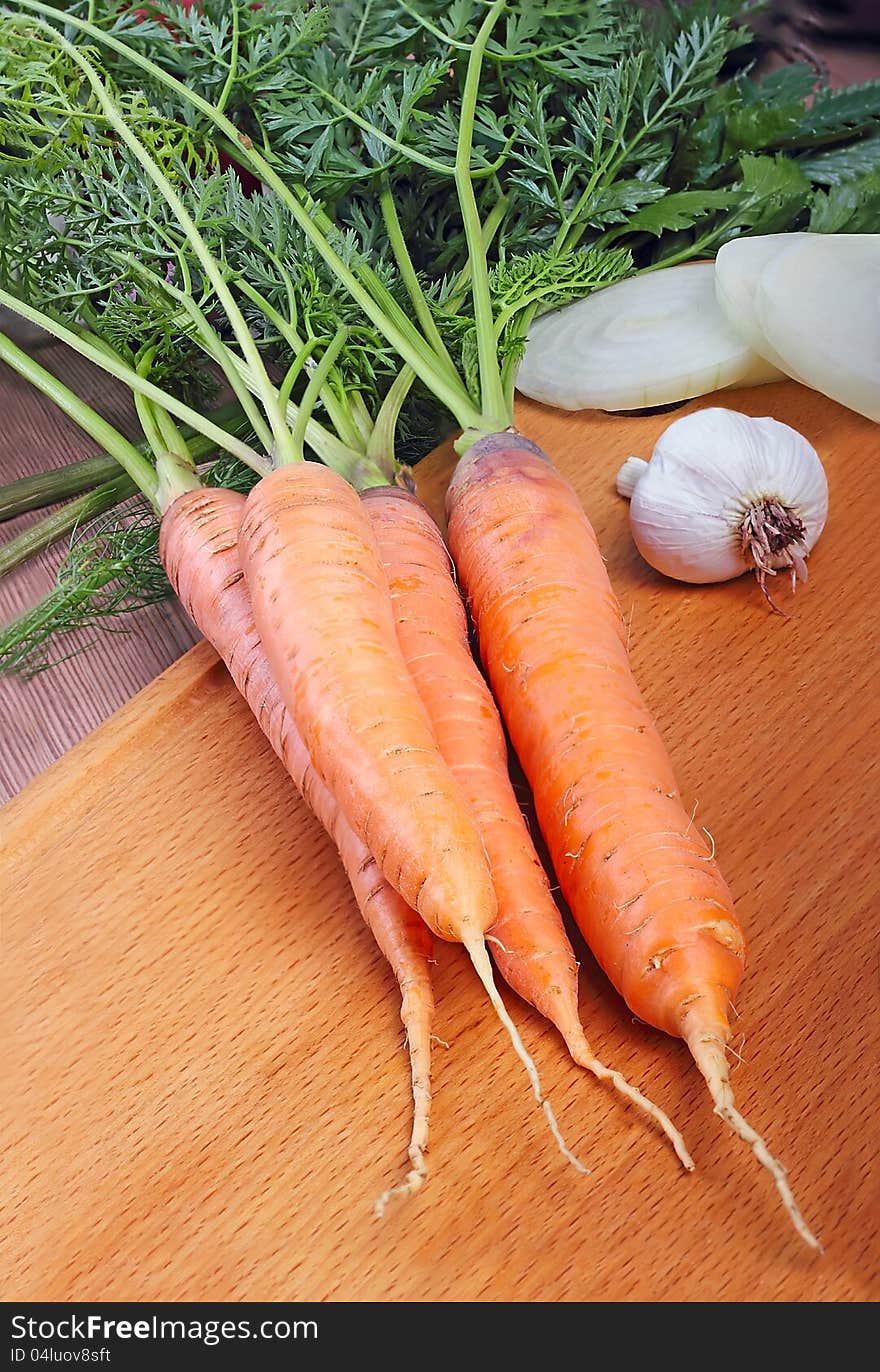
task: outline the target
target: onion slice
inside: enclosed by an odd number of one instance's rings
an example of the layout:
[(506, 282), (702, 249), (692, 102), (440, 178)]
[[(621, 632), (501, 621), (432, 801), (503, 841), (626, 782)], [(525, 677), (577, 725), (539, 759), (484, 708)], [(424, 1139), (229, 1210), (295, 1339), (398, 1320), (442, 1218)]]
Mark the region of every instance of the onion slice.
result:
[(707, 262), (662, 269), (619, 282), (534, 322), (517, 378), (517, 388), (528, 397), (568, 410), (595, 408), (607, 410), (639, 409), (677, 402), (734, 385), (750, 385), (778, 379), (779, 372), (754, 352), (729, 324), (715, 298), (715, 263)]
[(780, 255), (812, 236), (806, 233), (785, 233), (737, 238), (725, 244), (719, 249), (715, 262), (715, 280), (716, 298), (730, 325), (751, 348), (783, 372), (786, 368), (767, 340), (758, 318), (756, 297), (761, 276), (766, 267)]
[(760, 274), (755, 308), (760, 326), (773, 352), (780, 358), (785, 371), (824, 394), (875, 421), (880, 421), (880, 235), (813, 235), (772, 259)]

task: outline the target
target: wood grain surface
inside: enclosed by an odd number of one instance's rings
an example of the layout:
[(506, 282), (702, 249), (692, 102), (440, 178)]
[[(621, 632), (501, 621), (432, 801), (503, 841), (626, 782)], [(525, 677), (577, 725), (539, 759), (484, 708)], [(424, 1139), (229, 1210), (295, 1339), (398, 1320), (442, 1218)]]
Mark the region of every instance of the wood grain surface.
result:
[[(8, 799), (110, 715), (194, 643), (198, 637), (182, 608), (172, 599), (116, 620), (117, 633), (91, 629), (72, 634), (58, 650), (52, 671), (29, 680), (10, 676), (0, 677), (0, 803)], [(0, 483), (94, 455), (97, 445), (11, 368), (0, 362)], [(132, 440), (141, 437), (129, 390), (66, 348), (29, 329), (20, 341), (49, 369)], [(66, 539), (0, 580), (0, 624), (8, 621), (36, 603), (51, 588), (59, 562), (70, 545)], [(40, 511), (0, 525), (0, 539), (5, 540), (39, 520)], [(0, 324), (8, 332), (11, 324), (7, 315)]]
[[(665, 1106), (685, 1131), (699, 1170), (687, 1177), (658, 1135), (567, 1060), (558, 1036), (509, 993), (505, 997), (539, 1066), (567, 1138), (593, 1170), (581, 1178), (558, 1155), (517, 1063), (458, 947), (437, 948), (438, 1036), (429, 1184), (378, 1222), (370, 1204), (403, 1169), (410, 1110), (408, 1074), (392, 978), (362, 925), (331, 846), (304, 809), (212, 652), (201, 644), (4, 808), (0, 885), (6, 910), (4, 1091), (11, 1118), (2, 1189), (3, 1296), (8, 1299), (503, 1301), (869, 1301), (879, 1296), (877, 1093), (877, 670), (876, 426), (790, 383), (727, 396), (726, 404), (796, 424), (816, 445), (830, 474), (831, 516), (789, 620), (770, 615), (751, 581), (689, 589), (655, 576), (636, 555), (612, 478), (627, 453), (647, 454), (669, 417), (564, 416), (524, 403), (519, 421), (573, 479), (595, 524), (630, 630), (634, 668), (670, 749), (696, 822), (710, 829), (750, 941), (750, 963), (740, 999), (742, 1063), (734, 1077), (742, 1107), (785, 1162), (804, 1212), (827, 1248), (815, 1258), (791, 1232), (768, 1177), (715, 1117), (682, 1045), (634, 1022), (580, 943), (583, 1015), (597, 1049)], [(436, 506), (451, 462), (446, 452), (419, 471), (423, 491)]]

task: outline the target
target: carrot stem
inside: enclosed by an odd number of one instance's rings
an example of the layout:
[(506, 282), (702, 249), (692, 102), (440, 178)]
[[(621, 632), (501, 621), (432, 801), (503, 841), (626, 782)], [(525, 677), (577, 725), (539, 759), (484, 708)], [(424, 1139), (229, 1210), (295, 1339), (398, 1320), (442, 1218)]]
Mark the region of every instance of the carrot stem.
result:
[(0, 579), (34, 556), (57, 543), (84, 523), (114, 508), (133, 495), (138, 489), (124, 472), (114, 479), (95, 487), (68, 501), (59, 509), (43, 517), (30, 527), (0, 545)]
[(305, 458), (303, 446), (309, 421), (312, 417), (312, 413), (335, 363), (345, 344), (348, 334), (348, 327), (341, 325), (325, 349), (310, 378), (298, 406), (298, 411), (292, 434), (293, 438), (292, 452), (289, 456), (277, 455), (277, 460), (279, 465), (286, 461)]
[(196, 340), (202, 349), (222, 370), (242, 408), (248, 416), (255, 434), (267, 453), (271, 452), (274, 440), (271, 428), (267, 423), (263, 413), (248, 389), (236, 364), (239, 360), (213, 327), (208, 319), (191, 295), (167, 282), (130, 254), (121, 255), (131, 269), (175, 298), (196, 328)]
[[(4, 334), (0, 333), (0, 359), (6, 362), (70, 416), (83, 430), (113, 456), (149, 500), (155, 504), (158, 481), (152, 465), (134, 445), (78, 397), (62, 382), (33, 359)], [(0, 290), (0, 302), (23, 314), (18, 302)]]
[(410, 366), (404, 365), (398, 373), (386, 394), (375, 420), (374, 426), (367, 445), (367, 456), (380, 465), (394, 453), (394, 434), (402, 405), (415, 380), (415, 374)]
[(11, 520), (34, 510), (39, 510), (102, 486), (118, 477), (118, 461), (108, 455), (101, 454), (18, 479), (0, 487), (0, 522)]
[[(195, 464), (180, 431), (174, 426), (170, 416), (159, 406), (143, 395), (134, 393), (134, 404), (145, 437), (155, 456), (158, 482), (156, 500), (160, 513), (164, 513), (179, 496), (189, 491), (198, 490), (201, 485)], [(155, 348), (150, 347), (144, 352), (137, 363), (138, 375), (148, 376), (155, 354)]]
[(512, 421), (512, 416), (505, 417), (505, 399), (498, 359), (488, 267), (482, 227), (470, 170), (474, 122), (483, 57), (493, 29), (506, 6), (506, 0), (496, 0), (488, 9), (472, 47), (468, 62), (462, 99), (455, 167), (455, 183), (467, 244), (476, 331), (480, 381), (480, 402), (482, 410), (498, 428), (503, 429)]
[[(213, 442), (216, 447), (239, 459), (263, 477), (271, 470), (268, 462), (249, 445), (195, 410), (138, 375), (136, 371), (106, 347), (102, 347), (0, 288), (0, 303), (22, 317), (41, 326), (54, 337), (128, 386), (131, 390), (145, 395)], [(7, 349), (8, 340), (4, 340), (0, 355), (42, 390), (78, 423), (79, 412), (89, 410), (71, 391), (14, 345)], [(142, 476), (148, 484), (155, 484), (155, 471), (132, 444), (133, 450), (147, 470)], [(90, 422), (80, 426), (93, 436), (97, 436)], [(146, 495), (147, 490), (133, 473), (128, 472)], [(22, 358), (27, 367), (19, 365)]]
[[(342, 397), (335, 392), (331, 377), (322, 388), (321, 401), (342, 442), (359, 452), (364, 452), (366, 438), (354, 414), (352, 402), (356, 393)], [(288, 319), (252, 284), (241, 278), (236, 283), (239, 291), (255, 304), (276, 328), (294, 355), (294, 369), (301, 354), (310, 345), (298, 333), (295, 323)], [(266, 253), (288, 285), (290, 315), (295, 316), (295, 304), (289, 277), (277, 255), (264, 245), (258, 245)], [(298, 368), (289, 381), (290, 370), (285, 378), (279, 393), (282, 405), (287, 405), (298, 372)], [(310, 343), (316, 344), (320, 341), (314, 338)]]
[(418, 321), (427, 340), (434, 350), (439, 362), (447, 366), (451, 379), (457, 379), (457, 371), (440, 334), (429, 304), (422, 288), (406, 243), (392, 192), (386, 178), (380, 197), (380, 205), (388, 237), (397, 265), (411, 301)]

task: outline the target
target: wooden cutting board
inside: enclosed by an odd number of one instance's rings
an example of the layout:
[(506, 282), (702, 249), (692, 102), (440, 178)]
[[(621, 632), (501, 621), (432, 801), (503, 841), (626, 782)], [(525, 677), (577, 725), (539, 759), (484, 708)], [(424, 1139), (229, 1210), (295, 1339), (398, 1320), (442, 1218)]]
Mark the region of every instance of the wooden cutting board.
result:
[[(804, 1211), (827, 1247), (815, 1258), (793, 1236), (768, 1177), (715, 1117), (682, 1045), (635, 1023), (582, 947), (582, 1011), (597, 1050), (664, 1105), (685, 1131), (699, 1168), (687, 1177), (657, 1134), (568, 1061), (556, 1034), (510, 993), (507, 997), (570, 1143), (593, 1169), (583, 1178), (562, 1161), (460, 949), (444, 945), (436, 953), (437, 1029), (430, 1181), (419, 1196), (374, 1219), (370, 1203), (403, 1169), (410, 1112), (408, 1074), (393, 980), (362, 924), (331, 846), (302, 805), (210, 650), (198, 646), (4, 809), (0, 882), (5, 910), (5, 1089), (12, 1117), (2, 1193), (6, 1300), (749, 1301), (858, 1301), (878, 1298), (878, 1085), (876, 683), (878, 556), (876, 426), (790, 383), (729, 395), (726, 404), (793, 423), (815, 443), (830, 473), (831, 519), (787, 620), (770, 614), (750, 579), (699, 590), (663, 581), (638, 559), (612, 478), (628, 453), (647, 455), (669, 417), (566, 416), (524, 403), (519, 421), (574, 481), (594, 521), (630, 629), (633, 665), (666, 739), (695, 822), (710, 829), (750, 941), (750, 965), (740, 998), (742, 1063), (734, 1076), (742, 1107), (785, 1162)], [(438, 508), (451, 457), (445, 450), (418, 469), (422, 493)]]

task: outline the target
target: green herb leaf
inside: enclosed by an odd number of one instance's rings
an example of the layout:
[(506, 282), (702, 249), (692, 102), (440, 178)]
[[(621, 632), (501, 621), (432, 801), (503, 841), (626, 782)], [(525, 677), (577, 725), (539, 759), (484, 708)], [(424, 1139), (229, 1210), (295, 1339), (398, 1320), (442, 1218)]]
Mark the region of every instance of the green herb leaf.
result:
[(757, 104), (745, 105), (729, 114), (726, 126), (725, 155), (733, 156), (744, 151), (759, 151), (784, 144), (802, 130), (803, 106), (798, 102), (775, 104)]
[(817, 91), (810, 109), (802, 117), (800, 130), (801, 135), (817, 135), (863, 128), (880, 118), (880, 80), (873, 80), (857, 86), (831, 89), (827, 88)]
[(755, 233), (775, 233), (790, 228), (805, 209), (811, 184), (799, 163), (782, 155), (774, 156), (744, 156), (740, 163), (742, 178), (740, 190), (740, 203), (735, 214), (738, 225), (747, 226)]
[(820, 190), (814, 191), (808, 228), (811, 232), (825, 233), (880, 233), (880, 168), (860, 178), (831, 187), (827, 192)]
[(36, 606), (0, 630), (0, 674), (19, 673), (30, 677), (72, 654), (55, 641), (72, 632), (100, 626), (118, 628), (118, 616), (165, 599), (172, 592), (158, 557), (159, 527), (154, 514), (137, 501), (133, 517), (111, 516), (77, 534), (58, 570), (55, 587)]
[(859, 141), (797, 158), (797, 165), (810, 180), (818, 184), (829, 186), (839, 185), (880, 168), (880, 131)]
[(628, 232), (647, 232), (658, 236), (667, 231), (680, 231), (691, 227), (710, 214), (735, 206), (740, 198), (737, 190), (730, 188), (715, 190), (698, 190), (671, 192), (658, 201), (641, 209), (628, 220), (627, 227)]

